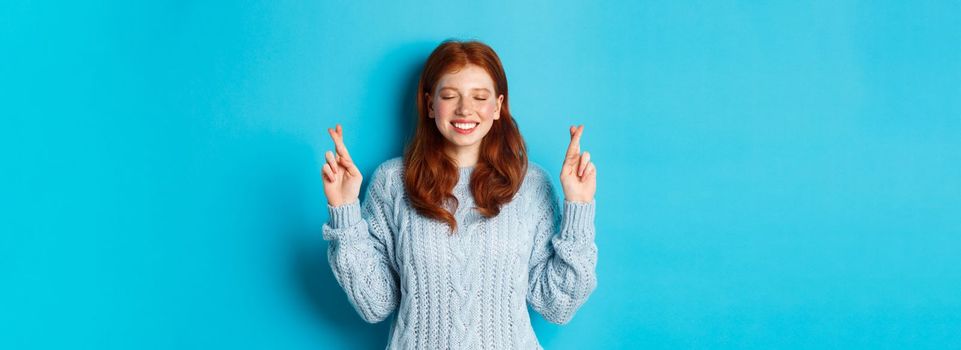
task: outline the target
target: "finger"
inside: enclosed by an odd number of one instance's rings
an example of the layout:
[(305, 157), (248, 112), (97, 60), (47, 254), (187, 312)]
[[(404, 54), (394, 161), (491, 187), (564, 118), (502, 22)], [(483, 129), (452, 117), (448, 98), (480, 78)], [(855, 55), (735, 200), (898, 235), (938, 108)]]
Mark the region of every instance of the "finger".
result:
[(354, 176), (358, 175), (359, 174), (359, 170), (348, 158), (344, 157), (340, 157), (338, 160), (340, 163), (344, 168), (349, 175)]
[(578, 176), (583, 176), (585, 170), (587, 166), (590, 162), (590, 156), (589, 152), (586, 152), (586, 151), (581, 154), (580, 159), (578, 170)]
[(334, 141), (335, 145), (342, 143), (342, 129), (341, 127), (338, 123), (335, 128), (328, 128), (328, 131), (330, 135), (332, 140)]
[(566, 156), (569, 158), (572, 154), (576, 153), (575, 150), (575, 146), (577, 146), (575, 143), (574, 137), (576, 134), (577, 129), (573, 126), (571, 126), (569, 132), (570, 130), (570, 135), (571, 139), (569, 142), (569, 147), (568, 147)]
[(334, 181), (334, 177), (333, 173), (329, 164), (325, 163), (322, 169), (322, 171), (328, 182), (332, 182)]
[(585, 170), (585, 174), (583, 178), (585, 180), (589, 180), (595, 177), (596, 175), (596, 167), (592, 161)]
[(340, 137), (340, 134), (333, 128), (328, 128), (327, 130), (332, 140), (336, 143)]
[(345, 159), (347, 161), (352, 164), (352, 160), (350, 155), (346, 147), (343, 143), (339, 143), (341, 144), (335, 146), (336, 150), (338, 156)]
[(341, 125), (337, 124), (335, 131), (332, 131), (332, 137), (335, 143), (335, 149), (339, 157), (347, 158), (345, 159), (352, 164), (352, 160), (343, 140), (343, 130)]
[(325, 157), (328, 165), (332, 168), (334, 175), (335, 173), (336, 175), (338, 166), (337, 167), (337, 162), (332, 151), (326, 151), (325, 153)]
[(580, 139), (583, 132), (583, 125), (578, 127), (572, 127), (573, 131), (571, 137), (571, 139), (567, 153), (567, 158), (574, 161), (580, 152)]
[(335, 151), (337, 147), (337, 146), (340, 142), (341, 137), (339, 133), (333, 128), (328, 128), (327, 130), (331, 138), (335, 145)]
[(571, 126), (570, 130), (571, 136), (571, 140), (568, 147), (565, 157), (565, 164), (572, 165), (576, 163), (577, 158), (579, 154), (579, 128)]

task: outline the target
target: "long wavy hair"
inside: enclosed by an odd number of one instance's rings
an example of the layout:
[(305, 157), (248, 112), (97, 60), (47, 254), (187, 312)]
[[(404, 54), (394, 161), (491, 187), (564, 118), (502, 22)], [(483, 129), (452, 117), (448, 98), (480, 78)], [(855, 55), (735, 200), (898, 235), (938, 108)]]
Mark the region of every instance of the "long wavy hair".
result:
[(459, 204), (452, 191), (460, 176), (455, 160), (444, 152), (446, 140), (428, 115), (428, 101), (425, 94), (433, 95), (436, 84), (444, 74), (458, 70), (469, 64), (476, 65), (485, 69), (494, 82), (495, 95), (504, 95), (499, 119), (493, 121), (493, 126), (481, 142), (479, 158), (470, 179), (470, 188), (478, 211), (483, 217), (490, 218), (499, 215), (502, 206), (512, 200), (519, 189), (527, 170), (527, 155), (526, 146), (517, 126), (510, 113), (507, 78), (499, 58), (490, 47), (482, 42), (448, 40), (441, 43), (428, 58), (421, 74), (417, 90), (417, 124), (414, 136), (404, 152), (404, 180), (405, 190), (412, 206), (420, 215), (444, 222), (450, 227), (450, 235), (456, 231), (457, 223), (453, 214)]

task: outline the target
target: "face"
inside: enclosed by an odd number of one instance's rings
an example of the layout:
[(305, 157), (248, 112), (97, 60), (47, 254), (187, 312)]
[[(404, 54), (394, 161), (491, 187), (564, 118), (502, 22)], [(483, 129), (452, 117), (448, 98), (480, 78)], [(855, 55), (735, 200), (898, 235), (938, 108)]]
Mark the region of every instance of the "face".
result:
[(478, 149), (481, 141), (491, 128), (495, 120), (499, 119), (503, 95), (495, 96), (494, 83), (492, 79), (484, 69), (476, 65), (469, 64), (457, 71), (444, 74), (437, 83), (433, 94), (428, 93), (425, 97), (428, 102), (428, 113), (430, 118), (434, 119), (437, 128), (455, 151), (474, 148)]

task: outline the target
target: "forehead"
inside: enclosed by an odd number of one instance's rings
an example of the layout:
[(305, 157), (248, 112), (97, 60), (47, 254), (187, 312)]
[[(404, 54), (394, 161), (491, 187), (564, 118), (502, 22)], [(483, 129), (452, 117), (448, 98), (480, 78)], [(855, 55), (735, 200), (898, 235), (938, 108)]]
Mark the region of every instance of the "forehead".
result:
[(493, 91), (494, 83), (487, 71), (476, 65), (470, 64), (458, 70), (446, 73), (439, 79), (437, 86), (438, 91), (445, 88), (459, 90), (483, 89), (485, 88)]

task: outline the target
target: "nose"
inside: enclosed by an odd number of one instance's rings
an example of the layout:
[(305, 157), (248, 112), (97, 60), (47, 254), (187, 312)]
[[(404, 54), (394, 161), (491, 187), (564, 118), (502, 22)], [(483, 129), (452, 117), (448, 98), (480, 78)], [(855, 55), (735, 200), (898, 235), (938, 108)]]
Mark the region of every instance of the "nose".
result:
[(471, 106), (470, 105), (467, 101), (464, 101), (467, 99), (461, 99), (456, 109), (455, 108), (455, 113), (458, 115), (465, 116), (469, 114), (471, 110)]

